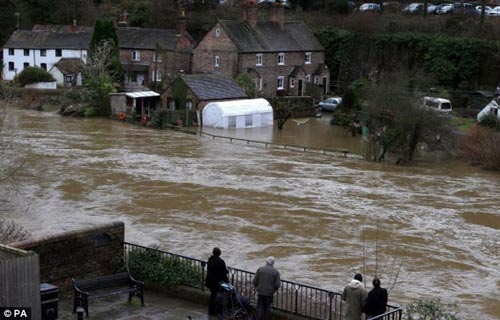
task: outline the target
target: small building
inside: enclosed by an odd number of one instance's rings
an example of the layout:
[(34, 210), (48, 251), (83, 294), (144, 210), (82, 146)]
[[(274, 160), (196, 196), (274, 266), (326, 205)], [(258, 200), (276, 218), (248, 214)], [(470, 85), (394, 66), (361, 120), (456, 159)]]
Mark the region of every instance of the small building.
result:
[(228, 128), (248, 128), (269, 126), (273, 126), (273, 108), (267, 100), (260, 98), (258, 99), (252, 99), (238, 100), (219, 102), (214, 102), (207, 104), (203, 110), (203, 127)]
[(481, 121), (481, 118), (490, 114), (491, 114), (495, 115), (499, 120), (500, 118), (500, 111), (499, 113), (500, 106), (497, 99), (494, 99), (484, 107), (477, 115), (477, 120), (478, 122)]
[(159, 110), (161, 106), (160, 99), (160, 94), (153, 91), (139, 91), (137, 92), (130, 92), (114, 93), (110, 94), (111, 100), (111, 113), (110, 117), (114, 119), (125, 120), (132, 122), (140, 122), (146, 125), (153, 116), (155, 112)]
[(77, 58), (61, 58), (48, 72), (53, 76), (57, 83), (58, 87), (65, 87), (82, 86), (82, 73), (83, 63), (81, 59)]

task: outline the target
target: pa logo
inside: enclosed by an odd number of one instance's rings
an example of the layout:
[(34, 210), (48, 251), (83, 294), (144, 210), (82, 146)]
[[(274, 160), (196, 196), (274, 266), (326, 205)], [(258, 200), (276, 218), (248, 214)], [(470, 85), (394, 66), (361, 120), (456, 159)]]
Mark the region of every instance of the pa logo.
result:
[(12, 316), (12, 311), (10, 309), (6, 309), (3, 314), (4, 314), (4, 317), (9, 318)]

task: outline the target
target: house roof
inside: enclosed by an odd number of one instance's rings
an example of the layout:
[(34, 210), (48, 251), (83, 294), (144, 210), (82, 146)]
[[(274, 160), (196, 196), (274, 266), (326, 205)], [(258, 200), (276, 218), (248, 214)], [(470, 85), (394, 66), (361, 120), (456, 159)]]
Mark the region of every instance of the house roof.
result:
[(247, 22), (236, 20), (220, 20), (219, 22), (236, 45), (240, 53), (269, 52), (312, 51), (324, 51), (323, 47), (312, 33), (302, 21), (286, 21), (282, 30), (278, 23), (270, 21), (258, 21), (254, 29)]
[(126, 27), (119, 27), (117, 30), (118, 40), (120, 48), (146, 49), (155, 50), (158, 43), (167, 50), (174, 50), (178, 39), (176, 30), (175, 30), (144, 28)]
[(183, 75), (182, 78), (187, 85), (200, 101), (229, 99), (242, 98), (248, 97), (243, 89), (231, 79), (219, 74), (191, 74), (187, 75)]
[(62, 58), (52, 67), (56, 67), (64, 74), (72, 74), (80, 72), (83, 65), (82, 60), (78, 58)]
[(15, 30), (6, 43), (3, 48), (46, 49), (44, 48), (60, 49), (73, 49), (77, 50), (82, 49), (88, 49), (89, 44), (92, 34), (92, 28), (83, 26), (70, 26), (48, 25), (44, 26), (40, 25), (35, 25), (32, 30)]

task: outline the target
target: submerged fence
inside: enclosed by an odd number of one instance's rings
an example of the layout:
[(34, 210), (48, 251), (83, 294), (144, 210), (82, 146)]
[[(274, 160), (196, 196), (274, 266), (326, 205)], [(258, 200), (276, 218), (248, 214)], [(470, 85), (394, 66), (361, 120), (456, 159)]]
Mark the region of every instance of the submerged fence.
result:
[[(342, 320), (342, 308), (341, 293), (336, 292), (301, 284), (285, 280), (281, 280), (281, 287), (275, 295), (272, 308), (282, 311), (314, 319), (329, 320)], [(125, 262), (127, 267), (131, 266), (133, 255), (141, 254), (140, 263), (148, 263), (151, 257), (156, 261), (163, 260), (167, 266), (179, 269), (182, 274), (177, 276), (180, 280), (181, 284), (200, 289), (205, 291), (204, 282), (206, 271), (206, 261), (171, 253), (157, 249), (150, 248), (130, 243), (124, 242)], [(256, 292), (252, 282), (255, 273), (235, 268), (228, 267), (229, 271), (229, 279), (231, 284), (235, 286), (240, 294), (246, 297), (252, 302), (256, 302)], [(396, 306), (388, 305), (386, 313), (371, 319), (376, 320), (401, 320), (402, 316), (402, 308)]]

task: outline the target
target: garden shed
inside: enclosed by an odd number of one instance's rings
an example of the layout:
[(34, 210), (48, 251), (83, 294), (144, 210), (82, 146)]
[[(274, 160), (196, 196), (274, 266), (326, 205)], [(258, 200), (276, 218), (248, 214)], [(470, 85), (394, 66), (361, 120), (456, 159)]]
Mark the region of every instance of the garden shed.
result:
[(500, 106), (497, 100), (498, 99), (492, 99), (490, 103), (485, 106), (478, 114), (477, 116), (477, 120), (478, 122), (481, 121), (481, 118), (490, 114), (491, 114), (495, 115), (499, 120), (500, 118), (500, 111), (499, 113)]
[(203, 126), (219, 128), (246, 128), (272, 126), (273, 124), (273, 109), (270, 103), (264, 99), (260, 98), (258, 99), (250, 99), (227, 101), (209, 103), (204, 107), (202, 115), (203, 122)]

